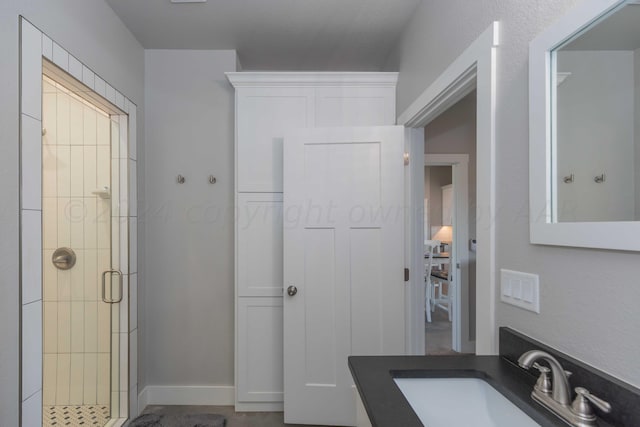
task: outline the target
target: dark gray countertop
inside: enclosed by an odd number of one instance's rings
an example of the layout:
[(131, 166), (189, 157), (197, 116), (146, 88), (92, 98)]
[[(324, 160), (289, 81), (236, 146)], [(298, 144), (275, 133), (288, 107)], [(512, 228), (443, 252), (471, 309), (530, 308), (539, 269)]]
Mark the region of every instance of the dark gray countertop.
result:
[[(349, 356), (349, 366), (366, 410), (373, 427), (419, 427), (423, 425), (395, 383), (393, 378), (418, 378), (422, 377), (443, 378), (480, 378), (486, 381), (543, 427), (567, 427), (564, 422), (533, 401), (530, 395), (536, 379), (532, 376), (511, 362), (498, 356), (470, 356)], [(612, 427), (608, 424), (601, 422), (600, 427)]]

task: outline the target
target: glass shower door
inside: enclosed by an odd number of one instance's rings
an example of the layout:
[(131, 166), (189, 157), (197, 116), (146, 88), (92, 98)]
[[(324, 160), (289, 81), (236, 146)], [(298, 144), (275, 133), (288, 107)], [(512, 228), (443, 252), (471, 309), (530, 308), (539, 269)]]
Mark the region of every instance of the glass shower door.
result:
[(105, 426), (120, 415), (120, 349), (120, 302), (124, 293), (119, 250), (126, 223), (122, 224), (118, 213), (120, 178), (118, 155), (120, 134), (117, 119), (65, 85), (45, 75), (43, 79), (43, 124), (42, 151), (43, 225), (43, 426), (78, 425)]

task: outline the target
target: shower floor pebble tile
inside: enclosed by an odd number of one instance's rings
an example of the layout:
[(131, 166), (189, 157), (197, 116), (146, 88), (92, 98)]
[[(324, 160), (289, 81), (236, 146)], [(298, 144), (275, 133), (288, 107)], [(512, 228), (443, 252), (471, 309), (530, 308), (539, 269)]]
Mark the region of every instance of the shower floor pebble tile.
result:
[(109, 406), (93, 405), (88, 405), (76, 406), (71, 405), (67, 406), (43, 406), (43, 427), (85, 427), (89, 426), (92, 427), (96, 426), (101, 427), (105, 425), (110, 418), (109, 410)]

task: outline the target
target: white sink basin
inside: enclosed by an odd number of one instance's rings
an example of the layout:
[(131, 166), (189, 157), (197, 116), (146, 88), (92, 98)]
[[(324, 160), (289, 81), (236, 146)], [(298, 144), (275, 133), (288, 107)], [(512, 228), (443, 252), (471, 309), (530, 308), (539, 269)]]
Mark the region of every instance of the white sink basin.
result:
[(395, 381), (412, 408), (426, 427), (526, 427), (540, 427), (537, 423), (486, 382), (475, 378), (396, 378)]

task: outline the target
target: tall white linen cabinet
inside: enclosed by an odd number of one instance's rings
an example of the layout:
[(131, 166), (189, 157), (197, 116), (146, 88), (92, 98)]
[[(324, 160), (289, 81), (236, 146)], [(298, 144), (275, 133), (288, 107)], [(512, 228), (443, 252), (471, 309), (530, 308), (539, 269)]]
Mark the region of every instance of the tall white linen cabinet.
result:
[(290, 128), (394, 125), (396, 121), (395, 105), (397, 73), (355, 72), (239, 72), (226, 74), (235, 90), (235, 191), (237, 212), (235, 226), (235, 375), (237, 411), (283, 411), (283, 294), (285, 286), (283, 282), (283, 219), (287, 214), (282, 212), (283, 192), (283, 134)]

